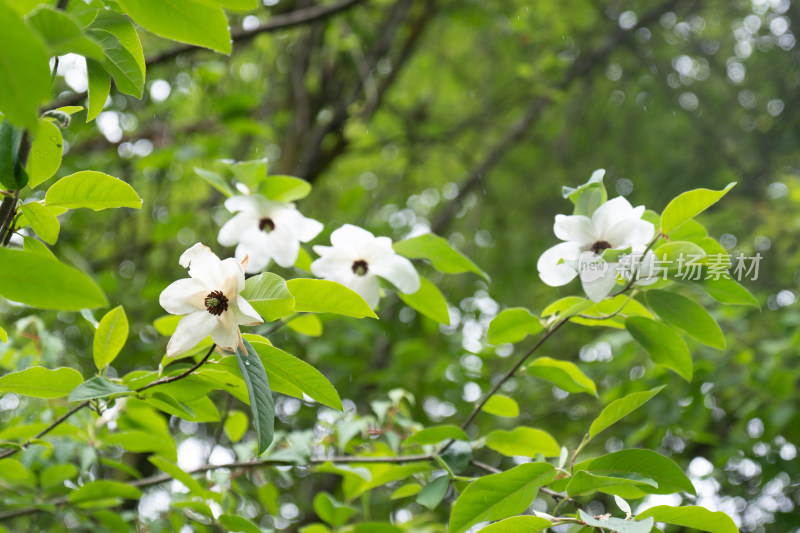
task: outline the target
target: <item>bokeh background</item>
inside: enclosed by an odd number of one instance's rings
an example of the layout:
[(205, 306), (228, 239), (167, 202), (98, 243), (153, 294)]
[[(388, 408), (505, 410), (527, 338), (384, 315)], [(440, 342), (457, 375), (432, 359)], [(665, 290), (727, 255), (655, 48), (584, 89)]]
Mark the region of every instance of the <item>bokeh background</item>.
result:
[[(290, 331), (277, 334), (274, 342), (317, 366), (347, 399), (348, 416), (367, 415), (399, 387), (414, 395), (413, 418), (423, 423), (458, 423), (495, 378), (511, 366), (512, 347), (485, 344), (487, 322), (504, 306), (526, 306), (535, 311), (579, 287), (549, 288), (538, 279), (535, 261), (554, 242), (553, 216), (572, 210), (560, 187), (582, 184), (596, 168), (605, 168), (608, 191), (659, 212), (674, 195), (695, 187), (721, 188), (733, 180), (739, 185), (701, 220), (730, 252), (763, 255), (758, 280), (745, 282), (763, 308), (717, 307), (698, 292), (696, 298), (712, 307), (726, 334), (729, 347), (721, 353), (693, 342), (695, 377), (691, 384), (652, 364), (624, 331), (568, 325), (545, 346), (542, 355), (574, 361), (599, 384), (602, 402), (585, 395), (570, 395), (523, 375), (503, 388), (522, 406), (518, 420), (479, 418), (476, 424), (541, 426), (573, 448), (603, 404), (628, 392), (668, 383), (667, 389), (589, 448), (595, 452), (645, 445), (671, 457), (690, 473), (698, 488), (698, 504), (730, 513), (744, 531), (800, 532), (800, 503), (800, 392), (798, 284), (800, 280), (800, 47), (797, 42), (800, 6), (790, 0), (620, 1), (345, 0), (336, 11), (310, 24), (270, 31), (272, 17), (317, 5), (303, 0), (265, 0), (263, 9), (230, 19), (236, 37), (232, 57), (184, 48), (141, 31), (145, 49), (150, 51), (145, 98), (138, 100), (114, 92), (95, 124), (78, 114), (64, 135), (67, 152), (59, 176), (91, 167), (128, 180), (145, 200), (142, 211), (71, 212), (63, 222), (57, 255), (94, 274), (114, 304), (123, 304), (131, 321), (132, 338), (115, 365), (127, 371), (157, 367), (166, 341), (151, 325), (161, 314), (157, 294), (183, 273), (176, 259), (189, 245), (202, 240), (221, 255), (233, 253), (216, 244), (217, 229), (230, 216), (222, 206), (223, 196), (196, 175), (194, 167), (215, 169), (217, 159), (269, 159), (270, 173), (295, 175), (313, 182), (314, 192), (298, 205), (304, 214), (327, 223), (319, 244), (342, 223), (353, 223), (397, 239), (433, 228), (491, 275), (491, 284), (467, 274), (446, 277), (426, 270), (451, 303), (451, 327), (439, 327), (391, 297), (382, 302), (381, 321), (329, 320), (321, 337), (304, 337)], [(0, 350), (0, 366), (23, 355), (47, 366), (70, 365), (91, 374), (91, 325), (75, 313), (29, 313), (5, 307), (2, 320), (32, 337), (29, 345)], [(275, 475), (279, 511), (262, 523), (293, 529), (314, 519), (309, 502), (317, 490), (333, 490), (337, 478)], [(214, 425), (183, 423), (174, 426), (184, 441), (178, 454), (183, 467), (234, 459), (236, 449), (224, 440), (214, 445)], [(278, 400), (279, 430), (288, 431), (319, 427), (328, 413), (285, 396)], [(59, 64), (60, 103), (81, 101), (87, 78), (82, 61), (65, 57)], [(137, 509), (159, 530), (169, 486), (150, 490)], [(0, 421), (6, 424), (37, 405), (13, 394), (0, 398)], [(377, 514), (403, 521), (418, 512), (386, 499), (373, 501)], [(257, 485), (241, 484), (241, 494), (256, 515), (269, 514)], [(353, 418), (353, 429), (369, 439), (366, 425)], [(275, 268), (287, 278), (303, 274)], [(376, 417), (370, 429), (386, 429)], [(650, 499), (646, 504), (681, 502)]]

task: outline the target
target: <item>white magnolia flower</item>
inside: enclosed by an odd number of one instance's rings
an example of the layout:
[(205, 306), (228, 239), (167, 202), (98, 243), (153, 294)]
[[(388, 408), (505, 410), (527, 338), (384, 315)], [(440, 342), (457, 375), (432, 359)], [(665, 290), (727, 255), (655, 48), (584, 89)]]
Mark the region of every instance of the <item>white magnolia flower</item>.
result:
[(618, 197), (604, 203), (590, 217), (579, 215), (556, 215), (555, 220), (554, 231), (557, 237), (565, 242), (556, 245), (547, 250), (540, 256), (537, 265), (541, 279), (547, 284), (553, 286), (561, 286), (569, 282), (579, 275), (584, 289), (588, 297), (594, 301), (599, 301), (609, 294), (616, 282), (619, 266), (618, 262), (608, 262), (598, 255), (609, 249), (623, 250), (629, 247), (646, 246), (656, 233), (653, 224), (641, 219), (645, 206), (639, 206), (635, 208), (623, 197)]
[(190, 278), (176, 280), (161, 293), (159, 303), (169, 313), (183, 316), (167, 346), (167, 356), (174, 356), (188, 351), (209, 335), (218, 346), (233, 351), (241, 342), (240, 325), (255, 325), (263, 323), (262, 318), (240, 294), (245, 285), (245, 269), (247, 258), (242, 263), (231, 257), (222, 261), (205, 245), (197, 243), (181, 255), (180, 265), (189, 269)]
[(312, 274), (318, 277), (336, 281), (359, 293), (371, 307), (376, 308), (380, 297), (380, 286), (377, 276), (390, 281), (401, 293), (412, 294), (420, 289), (420, 278), (411, 262), (394, 251), (391, 239), (387, 237), (376, 237), (366, 230), (348, 223), (333, 232), (331, 236), (332, 246), (313, 246), (314, 251), (321, 256), (311, 264)]
[(633, 278), (633, 285), (644, 286), (650, 285), (661, 279), (666, 279), (667, 268), (662, 265), (652, 250), (648, 250), (644, 245), (633, 245), (631, 253), (619, 257), (620, 273), (626, 282)]
[(296, 262), (300, 248), (300, 242), (309, 242), (323, 230), (323, 225), (318, 221), (305, 217), (296, 209), (294, 204), (273, 201), (259, 195), (241, 195), (228, 198), (224, 204), (229, 211), (237, 214), (221, 227), (217, 241), (224, 246), (237, 245), (234, 256), (240, 260), (249, 256), (246, 273), (257, 273), (263, 271), (272, 259), (282, 267), (291, 267)]

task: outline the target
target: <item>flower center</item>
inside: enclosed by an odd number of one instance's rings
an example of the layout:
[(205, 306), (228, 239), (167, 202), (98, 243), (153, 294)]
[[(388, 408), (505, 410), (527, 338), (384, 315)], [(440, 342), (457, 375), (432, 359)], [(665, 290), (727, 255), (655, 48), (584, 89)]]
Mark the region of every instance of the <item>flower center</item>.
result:
[(591, 249), (595, 254), (600, 255), (603, 251), (607, 249), (612, 248), (612, 245), (606, 241), (596, 241), (591, 247)]
[(268, 218), (262, 218), (259, 222), (259, 229), (268, 233), (275, 229), (275, 225), (272, 219)]
[(367, 274), (369, 270), (367, 262), (362, 259), (354, 261), (351, 268), (352, 268), (353, 273), (359, 276), (363, 276)]
[(206, 308), (211, 315), (219, 316), (224, 312), (228, 310), (228, 299), (221, 291), (217, 290), (209, 293), (204, 302)]

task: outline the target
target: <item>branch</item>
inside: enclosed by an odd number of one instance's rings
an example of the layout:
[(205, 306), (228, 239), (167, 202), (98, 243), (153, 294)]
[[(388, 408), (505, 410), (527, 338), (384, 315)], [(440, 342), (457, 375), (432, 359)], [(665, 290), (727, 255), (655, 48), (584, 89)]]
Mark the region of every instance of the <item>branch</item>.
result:
[[(242, 43), (251, 40), (261, 33), (268, 33), (306, 24), (329, 17), (365, 1), (366, 0), (343, 0), (336, 4), (328, 6), (318, 6), (294, 11), (281, 15), (273, 16), (266, 22), (253, 29), (247, 30), (241, 28), (231, 31), (231, 38), (234, 43)], [(205, 49), (193, 45), (181, 44), (170, 49), (156, 54), (148, 58), (145, 62), (148, 68), (168, 61), (183, 53), (196, 51)], [(65, 106), (79, 104), (87, 95), (87, 91), (71, 95), (45, 106), (44, 110), (50, 110)]]
[[(64, 422), (75, 413), (91, 405), (91, 401), (87, 400), (75, 406), (33, 437), (21, 445), (20, 449), (16, 448), (8, 449), (0, 454), (0, 459), (13, 455), (30, 445), (33, 441), (42, 437)], [(133, 392), (138, 393), (153, 387), (173, 382), (184, 378), (190, 375), (206, 362), (216, 347), (216, 343), (212, 345), (204, 357), (192, 367), (178, 375), (164, 378), (158, 380), (133, 391)]]

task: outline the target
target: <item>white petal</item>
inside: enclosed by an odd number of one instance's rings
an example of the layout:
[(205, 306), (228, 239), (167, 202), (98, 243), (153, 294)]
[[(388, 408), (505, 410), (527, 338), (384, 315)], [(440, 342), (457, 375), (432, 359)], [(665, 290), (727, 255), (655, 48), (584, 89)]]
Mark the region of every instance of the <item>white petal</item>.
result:
[(311, 262), (311, 270), (314, 275), (319, 278), (333, 280), (345, 284), (353, 274), (351, 261), (342, 261), (328, 255)]
[(284, 209), (275, 214), (275, 220), (276, 228), (288, 230), (287, 231), (301, 242), (307, 242), (315, 238), (323, 229), (323, 224), (313, 219), (305, 217), (297, 210), (293, 208), (291, 209)]
[(170, 357), (183, 353), (191, 349), (208, 336), (217, 325), (217, 321), (216, 317), (205, 310), (193, 312), (187, 315), (180, 320), (176, 329), (167, 346), (167, 355)]
[(333, 249), (333, 247), (329, 246), (319, 245), (315, 245), (311, 247), (315, 253), (320, 256), (325, 256), (330, 253)]
[(220, 263), (220, 270), (224, 278), (223, 286), (219, 288), (229, 300), (235, 299), (244, 288), (245, 283), (244, 268), (240, 260), (233, 258), (227, 258)]
[(284, 228), (279, 229), (277, 226), (276, 229), (267, 234), (265, 242), (266, 246), (266, 250), (275, 262), (282, 267), (287, 268), (293, 266), (297, 259), (300, 247), (298, 240), (291, 232)]
[(225, 200), (224, 205), (227, 210), (234, 213), (237, 212), (243, 212), (258, 213), (261, 203), (259, 200), (259, 196), (255, 195), (236, 195), (238, 196), (233, 196)]
[(331, 236), (331, 242), (334, 247), (340, 247), (348, 249), (358, 248), (372, 242), (375, 238), (372, 233), (362, 228), (350, 224), (346, 224), (333, 232)]
[(596, 238), (594, 227), (591, 219), (585, 216), (577, 215), (566, 216), (564, 215), (556, 215), (555, 219), (554, 230), (555, 236), (564, 241), (571, 241), (583, 244), (590, 244), (595, 242)]
[(380, 299), (380, 284), (375, 276), (371, 275), (359, 276), (355, 275), (351, 275), (349, 279), (345, 281), (340, 282), (361, 295), (371, 308), (376, 308)]
[(204, 283), (199, 280), (191, 278), (186, 278), (175, 281), (162, 291), (159, 297), (159, 304), (169, 313), (179, 315), (187, 314), (199, 310), (205, 310), (204, 299), (212, 289), (209, 289)]
[(403, 257), (393, 253), (386, 256), (380, 260), (368, 263), (368, 268), (370, 272), (387, 280), (393, 284), (400, 292), (407, 294), (412, 294), (418, 291), (420, 287), (420, 278), (411, 261)]
[(261, 324), (264, 322), (260, 315), (244, 297), (238, 296), (235, 301), (236, 303), (234, 307), (235, 317), (238, 324), (247, 326)]
[(234, 352), (240, 336), (238, 325), (236, 322), (235, 313), (229, 310), (218, 317), (215, 321), (215, 326), (211, 332), (212, 340), (219, 346)]
[(580, 245), (574, 242), (565, 242), (556, 245), (545, 251), (540, 257), (537, 263), (537, 267), (540, 277), (545, 284), (552, 286), (560, 286), (568, 283), (577, 276), (577, 272), (567, 264), (558, 262), (563, 259), (572, 261), (577, 260), (581, 252)]
[(595, 228), (597, 239), (605, 238), (606, 232), (619, 222), (638, 218), (642, 215), (635, 216), (631, 205), (625, 197), (619, 196), (602, 204), (592, 215), (592, 222)]
[(241, 262), (246, 257), (249, 259), (246, 267), (245, 272), (249, 274), (254, 274), (263, 272), (267, 267), (270, 261), (270, 256), (262, 249), (258, 249), (250, 248), (247, 243), (241, 243), (236, 247), (234, 257)]
[(583, 288), (587, 296), (594, 302), (598, 302), (604, 299), (611, 291), (616, 284), (618, 264), (614, 263), (607, 263), (597, 256), (594, 256), (601, 260), (593, 263), (595, 265), (602, 265), (603, 269), (595, 270), (582, 269), (580, 275)]
[(232, 246), (240, 241), (244, 233), (251, 228), (258, 228), (258, 217), (252, 213), (248, 212), (242, 212), (235, 215), (223, 225), (218, 234), (218, 242), (224, 246)]
[(647, 221), (639, 219), (628, 219), (618, 223), (606, 231), (604, 235), (604, 239), (611, 244), (613, 248), (621, 249), (631, 246), (640, 246), (648, 244), (655, 234), (655, 229), (653, 224)]
[(201, 243), (197, 243), (185, 252), (180, 259), (180, 264), (189, 270), (189, 275), (193, 278), (199, 279), (205, 283), (208, 287), (220, 289), (224, 282), (220, 267), (221, 260), (206, 246)]

